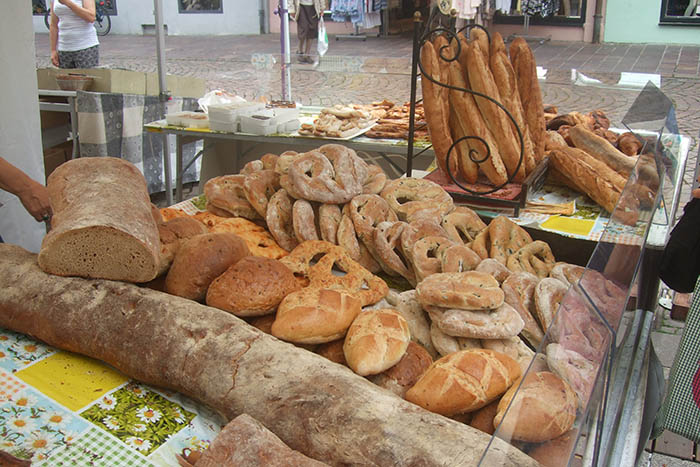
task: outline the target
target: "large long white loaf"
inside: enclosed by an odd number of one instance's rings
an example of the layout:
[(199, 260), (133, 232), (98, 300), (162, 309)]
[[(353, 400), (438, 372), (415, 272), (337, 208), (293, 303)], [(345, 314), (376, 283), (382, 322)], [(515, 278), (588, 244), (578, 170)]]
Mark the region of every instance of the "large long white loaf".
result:
[[(329, 464), (456, 466), (477, 464), (490, 438), (470, 427), (427, 411), (399, 398), (324, 358), (266, 335), (231, 314), (178, 297), (120, 282), (55, 276), (44, 273), (36, 264), (36, 256), (16, 246), (0, 243), (0, 326), (34, 336), (50, 345), (103, 360), (137, 380), (183, 393), (208, 405), (230, 420), (242, 413), (247, 413), (261, 422), (292, 448)], [(536, 466), (536, 462), (512, 446), (496, 439), (491, 446), (505, 466)]]

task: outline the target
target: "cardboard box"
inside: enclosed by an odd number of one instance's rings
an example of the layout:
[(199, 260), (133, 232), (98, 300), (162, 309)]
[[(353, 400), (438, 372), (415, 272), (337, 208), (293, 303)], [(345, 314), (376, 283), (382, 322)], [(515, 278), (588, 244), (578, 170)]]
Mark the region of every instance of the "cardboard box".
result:
[[(158, 77), (157, 73), (148, 73), (119, 69), (94, 68), (90, 69), (75, 69), (41, 68), (37, 70), (38, 89), (59, 90), (55, 75), (69, 73), (77, 73), (92, 76), (96, 79), (86, 91), (127, 94), (159, 95)], [(204, 79), (169, 75), (165, 78), (170, 95), (177, 97), (188, 97), (199, 98), (206, 92)]]

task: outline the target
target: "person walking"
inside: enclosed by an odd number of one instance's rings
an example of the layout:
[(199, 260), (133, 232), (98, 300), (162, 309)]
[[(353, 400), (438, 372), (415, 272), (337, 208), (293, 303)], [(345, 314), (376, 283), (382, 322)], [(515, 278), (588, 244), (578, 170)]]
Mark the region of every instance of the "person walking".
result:
[(99, 65), (99, 43), (94, 25), (96, 11), (95, 0), (51, 0), (50, 40), (51, 46), (51, 60), (54, 65), (61, 68), (93, 68)]
[(298, 48), (296, 53), (300, 63), (314, 63), (314, 59), (310, 56), (311, 46), (314, 40), (318, 39), (318, 27), (319, 21), (326, 8), (325, 0), (292, 0), (290, 12), (290, 16), (297, 24)]

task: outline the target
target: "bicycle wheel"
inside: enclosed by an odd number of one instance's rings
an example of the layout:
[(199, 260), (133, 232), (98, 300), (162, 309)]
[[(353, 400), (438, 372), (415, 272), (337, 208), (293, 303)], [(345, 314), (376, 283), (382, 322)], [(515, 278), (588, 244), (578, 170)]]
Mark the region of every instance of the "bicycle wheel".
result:
[(95, 28), (98, 36), (105, 36), (110, 32), (111, 28), (111, 18), (107, 15), (103, 15), (101, 19), (96, 19), (94, 23)]
[(48, 29), (50, 30), (50, 11), (47, 11), (44, 16), (44, 21), (47, 28)]

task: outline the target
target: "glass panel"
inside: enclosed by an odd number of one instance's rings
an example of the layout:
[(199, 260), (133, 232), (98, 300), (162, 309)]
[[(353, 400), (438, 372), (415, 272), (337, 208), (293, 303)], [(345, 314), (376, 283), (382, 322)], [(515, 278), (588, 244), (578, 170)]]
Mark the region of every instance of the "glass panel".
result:
[(222, 13), (222, 0), (178, 0), (179, 13)]
[(698, 0), (663, 0), (661, 8), (660, 22), (663, 24), (683, 24), (687, 25), (694, 24), (700, 24), (700, 10)]
[(583, 24), (586, 8), (586, 0), (523, 0), (512, 2), (509, 9), (500, 5), (500, 8), (495, 10), (494, 19), (495, 23), (522, 23), (525, 15), (529, 17), (530, 24)]

